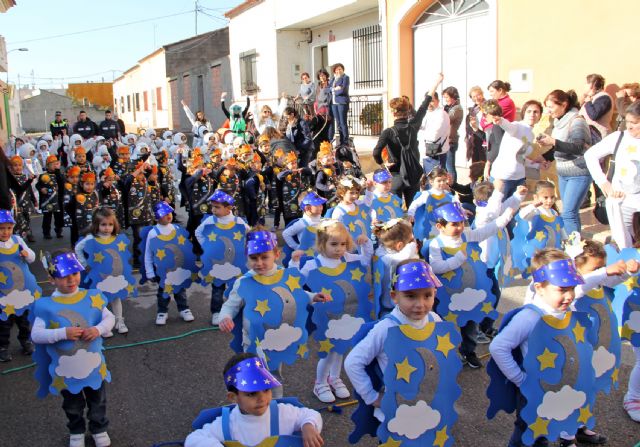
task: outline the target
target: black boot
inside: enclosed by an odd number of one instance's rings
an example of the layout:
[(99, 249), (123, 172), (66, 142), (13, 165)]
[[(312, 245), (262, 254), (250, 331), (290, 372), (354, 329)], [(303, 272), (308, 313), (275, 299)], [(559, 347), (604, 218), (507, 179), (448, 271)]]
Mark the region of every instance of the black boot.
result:
[(8, 348), (0, 348), (0, 362), (8, 362), (12, 360), (12, 357), (10, 353), (9, 352)]

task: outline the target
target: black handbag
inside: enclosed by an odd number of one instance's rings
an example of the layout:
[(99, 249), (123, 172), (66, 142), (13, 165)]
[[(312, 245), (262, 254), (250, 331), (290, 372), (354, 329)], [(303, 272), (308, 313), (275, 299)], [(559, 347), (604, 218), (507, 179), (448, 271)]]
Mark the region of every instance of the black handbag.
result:
[[(609, 221), (606, 209), (606, 196), (603, 194), (596, 199), (596, 203), (593, 212), (596, 219), (600, 224), (608, 225)], [(622, 139), (625, 133), (621, 131), (618, 139), (612, 156), (609, 162), (607, 170), (607, 181), (610, 183), (613, 177), (615, 169), (615, 158)]]

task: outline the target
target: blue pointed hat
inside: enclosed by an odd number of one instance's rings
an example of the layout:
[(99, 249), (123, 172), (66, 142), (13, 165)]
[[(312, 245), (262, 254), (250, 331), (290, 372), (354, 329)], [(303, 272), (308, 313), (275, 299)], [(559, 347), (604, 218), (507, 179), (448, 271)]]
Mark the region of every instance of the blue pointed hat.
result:
[(384, 169), (379, 169), (377, 170), (376, 170), (373, 176), (373, 180), (377, 183), (382, 183), (392, 179), (392, 175), (391, 174), (388, 170)]
[(7, 223), (14, 224), (16, 223), (13, 217), (11, 212), (7, 210), (0, 209), (0, 223)]
[(69, 252), (58, 255), (52, 259), (48, 259), (46, 267), (51, 276), (58, 278), (62, 278), (78, 272), (84, 271), (84, 268), (79, 261), (74, 252)]
[(218, 189), (212, 195), (209, 199), (209, 201), (221, 203), (226, 203), (229, 205), (234, 205), (235, 201), (232, 196), (231, 196), (223, 191)]
[(302, 209), (306, 206), (317, 206), (322, 205), (327, 202), (327, 200), (319, 196), (314, 192), (308, 192), (301, 202)]
[(405, 291), (424, 288), (436, 288), (442, 285), (433, 272), (431, 268), (426, 262), (417, 260), (415, 262), (411, 262), (397, 267), (395, 275), (393, 277), (393, 289), (397, 291)]
[(267, 252), (273, 250), (277, 247), (277, 240), (276, 235), (268, 231), (261, 230), (263, 231), (255, 231), (247, 234), (246, 255), (252, 255)]
[(224, 378), (227, 389), (234, 387), (239, 391), (250, 392), (262, 391), (281, 386), (281, 383), (269, 372), (264, 363), (258, 356), (253, 358), (243, 359), (227, 371)]
[(461, 222), (466, 221), (466, 217), (463, 209), (461, 205), (457, 202), (450, 202), (442, 205), (438, 207), (434, 210), (434, 214), (436, 218), (440, 218), (445, 220), (448, 222)]
[(162, 201), (154, 205), (154, 214), (156, 219), (159, 219), (167, 215), (172, 213), (174, 210), (170, 205), (163, 201)]
[(534, 271), (532, 276), (534, 282), (541, 283), (547, 281), (555, 286), (562, 287), (577, 286), (585, 283), (583, 278), (577, 271), (575, 266), (572, 260), (565, 259), (554, 261)]

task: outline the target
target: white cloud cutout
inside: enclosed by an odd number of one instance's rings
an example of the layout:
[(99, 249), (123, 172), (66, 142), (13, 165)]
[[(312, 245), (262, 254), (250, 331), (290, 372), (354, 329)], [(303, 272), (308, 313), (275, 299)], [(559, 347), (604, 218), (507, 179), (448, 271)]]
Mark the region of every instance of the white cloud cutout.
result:
[(416, 439), (427, 431), (437, 427), (441, 420), (441, 416), (439, 412), (431, 407), (424, 401), (420, 400), (413, 406), (403, 404), (399, 406), (393, 419), (389, 420), (388, 427), (389, 431), (411, 439)]
[(225, 281), (236, 277), (242, 273), (241, 269), (234, 265), (230, 263), (225, 263), (223, 264), (214, 264), (209, 272), (212, 277), (218, 279)]
[(4, 306), (11, 305), (17, 310), (29, 305), (34, 302), (34, 298), (32, 294), (29, 290), (23, 290), (21, 291), (13, 290), (8, 294), (0, 298), (0, 305)]
[(345, 313), (338, 319), (330, 320), (328, 323), (328, 327), (325, 333), (325, 337), (340, 340), (350, 340), (357, 332), (364, 323), (364, 319), (359, 317), (354, 317)]
[(191, 277), (191, 271), (180, 267), (175, 270), (168, 272), (165, 279), (165, 284), (176, 285), (180, 285), (186, 280)]
[(606, 372), (610, 370), (614, 367), (616, 359), (614, 354), (609, 352), (604, 346), (599, 346), (597, 350), (593, 352), (592, 359), (592, 365), (595, 371), (596, 378), (600, 377)]
[(126, 288), (130, 284), (125, 279), (124, 275), (119, 275), (117, 276), (109, 276), (101, 281), (96, 285), (97, 289), (109, 293), (116, 293)]
[(102, 361), (100, 354), (95, 352), (89, 352), (84, 349), (80, 349), (73, 356), (60, 355), (59, 363), (55, 370), (56, 374), (66, 378), (83, 379), (87, 377), (98, 367), (99, 367)]
[(475, 308), (477, 305), (485, 300), (487, 295), (485, 290), (465, 288), (464, 291), (451, 295), (451, 301), (449, 305), (449, 310), (454, 311), (469, 311)]
[(276, 329), (268, 329), (265, 333), (264, 338), (261, 343), (261, 348), (268, 351), (283, 351), (302, 337), (302, 329), (295, 327), (293, 327), (286, 323), (285, 323)]
[(586, 395), (584, 392), (575, 390), (570, 385), (565, 385), (557, 392), (549, 391), (544, 394), (542, 402), (537, 408), (537, 413), (540, 417), (562, 421), (568, 417), (577, 409), (583, 406), (586, 400)]
[(629, 314), (629, 318), (626, 323), (629, 328), (633, 331), (636, 332), (640, 332), (640, 311), (633, 311)]

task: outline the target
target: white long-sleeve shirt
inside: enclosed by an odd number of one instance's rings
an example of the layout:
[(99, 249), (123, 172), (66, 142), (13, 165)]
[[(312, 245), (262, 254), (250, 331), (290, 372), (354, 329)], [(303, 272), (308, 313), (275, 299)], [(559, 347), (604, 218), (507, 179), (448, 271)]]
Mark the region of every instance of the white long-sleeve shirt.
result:
[[(441, 245), (447, 248), (459, 248), (464, 242), (462, 237), (456, 238), (440, 234), (429, 243), (429, 264), (431, 265), (433, 272), (437, 275), (459, 268), (467, 259), (466, 254), (461, 251), (446, 260), (443, 258)], [(497, 233), (498, 229), (504, 228), (508, 223), (510, 219), (508, 214), (503, 214), (485, 226), (474, 229), (465, 228), (464, 235), (467, 242), (480, 242)]]
[[(35, 253), (28, 246), (25, 242), (21, 237), (17, 235), (13, 235), (16, 239), (19, 246), (18, 251), (25, 250), (28, 254), (26, 258), (24, 258), (27, 263), (33, 263), (35, 259)], [(4, 249), (8, 249), (12, 248), (15, 244), (11, 237), (6, 241), (0, 241), (0, 248)]]
[[(271, 412), (270, 407), (261, 417), (242, 413), (237, 405), (231, 410), (229, 420), (231, 438), (245, 445), (256, 445), (260, 443), (271, 435), (270, 430)], [(289, 404), (279, 403), (277, 407), (279, 414), (279, 435), (290, 435), (301, 430), (304, 425), (313, 424), (319, 433), (323, 425), (321, 416), (317, 411), (307, 408), (300, 408)], [(224, 439), (222, 424), (222, 417), (218, 417), (213, 422), (206, 424), (201, 428), (188, 435), (185, 441), (185, 447), (222, 447)]]
[(298, 220), (283, 230), (282, 235), (285, 242), (288, 246), (294, 250), (298, 249), (300, 244), (296, 241), (296, 237), (299, 241), (299, 237), (304, 231), (307, 227), (312, 226), (314, 227), (318, 225), (323, 218), (320, 216), (313, 216), (305, 213), (302, 218)]
[[(38, 317), (36, 317), (31, 330), (31, 338), (35, 344), (52, 344), (63, 340), (67, 340), (66, 329), (65, 327), (53, 329), (47, 329), (45, 321)], [(98, 329), (100, 336), (103, 336), (107, 334), (113, 329), (115, 322), (115, 317), (107, 307), (104, 307), (102, 311), (102, 319), (97, 325), (93, 326)], [(77, 293), (77, 291), (71, 294), (62, 294), (57, 289), (53, 292), (52, 297), (67, 297)]]
[[(540, 215), (549, 218), (558, 216), (554, 209), (546, 209), (542, 207), (536, 207), (535, 204), (530, 204), (520, 209), (519, 213), (519, 217), (523, 219), (528, 221), (532, 221), (536, 215)], [(562, 240), (566, 240), (568, 237), (563, 227), (560, 232), (561, 238)]]
[[(88, 261), (85, 254), (84, 249), (88, 241), (96, 238), (93, 234), (89, 234), (77, 242), (74, 249), (76, 256), (81, 264), (86, 268), (88, 265)], [(102, 238), (108, 238), (113, 235), (98, 233), (97, 237)]]
[(254, 124), (256, 128), (260, 134), (264, 133), (265, 129), (268, 127), (278, 128), (280, 118), (286, 107), (287, 103), (287, 99), (282, 97), (279, 101), (275, 112), (272, 112), (271, 117), (262, 119), (261, 106), (259, 112), (257, 102), (253, 102), (252, 113)]
[(491, 165), (491, 174), (494, 178), (504, 180), (517, 180), (525, 178), (525, 166), (526, 158), (533, 150), (532, 144), (534, 140), (534, 135), (531, 127), (521, 122), (509, 122), (502, 117), (498, 125), (503, 128), (505, 132), (500, 144), (498, 156)]
[(449, 151), (450, 120), (449, 115), (442, 107), (438, 107), (433, 110), (429, 110), (427, 111), (417, 134), (419, 150), (421, 156), (424, 157), (426, 152), (425, 146), (425, 142), (434, 143), (444, 142), (442, 147), (441, 154), (445, 153)]
[(218, 223), (222, 225), (227, 225), (233, 222), (239, 224), (243, 224), (248, 231), (250, 228), (246, 221), (240, 217), (236, 216), (232, 213), (229, 213), (227, 216), (217, 217), (210, 215), (203, 219), (200, 224), (196, 229), (194, 233), (196, 238), (202, 247), (206, 242), (204, 235), (204, 230), (208, 225), (212, 225)]
[[(344, 367), (354, 388), (363, 399), (366, 404), (370, 405), (377, 400), (379, 393), (375, 391), (365, 368), (376, 359), (381, 370), (385, 371), (388, 361), (388, 355), (383, 351), (389, 328), (399, 325), (391, 318), (382, 318), (371, 330), (351, 351), (345, 359)], [(429, 321), (442, 321), (440, 317), (433, 312), (429, 312), (422, 320), (411, 320), (396, 307), (390, 312), (401, 324), (408, 324), (417, 329), (422, 329)], [(378, 407), (373, 413), (379, 420), (383, 421), (383, 415)]]
[(147, 278), (151, 278), (155, 277), (155, 268), (153, 262), (153, 254), (150, 248), (150, 244), (153, 239), (157, 238), (160, 233), (164, 236), (168, 235), (177, 228), (171, 223), (166, 225), (161, 225), (159, 224), (155, 226), (149, 231), (145, 247), (145, 252), (144, 259), (146, 274)]

